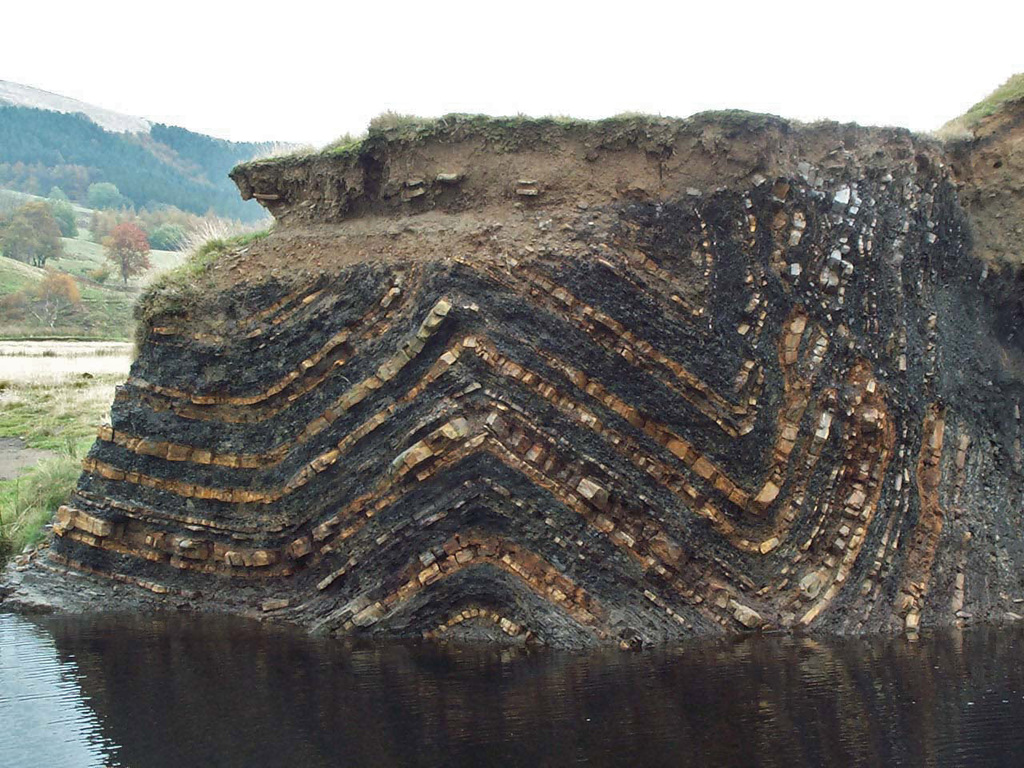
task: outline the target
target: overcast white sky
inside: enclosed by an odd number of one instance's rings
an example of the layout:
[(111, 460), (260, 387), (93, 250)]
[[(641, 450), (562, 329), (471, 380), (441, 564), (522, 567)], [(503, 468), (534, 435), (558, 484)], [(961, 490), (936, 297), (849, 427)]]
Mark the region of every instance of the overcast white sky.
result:
[(231, 139), (324, 143), (347, 131), (360, 132), (371, 117), (387, 109), (430, 116), (453, 112), (566, 114), (593, 119), (628, 110), (683, 116), (705, 109), (742, 108), (806, 120), (829, 118), (930, 130), (953, 118), (1024, 66), (1024, 3), (1018, 0), (808, 2), (717, 0), (698, 2), (572, 2), (521, 0), (454, 2), (447, 0), (338, 2), (183, 0), (3, 1), (0, 78), (39, 87), (111, 109)]

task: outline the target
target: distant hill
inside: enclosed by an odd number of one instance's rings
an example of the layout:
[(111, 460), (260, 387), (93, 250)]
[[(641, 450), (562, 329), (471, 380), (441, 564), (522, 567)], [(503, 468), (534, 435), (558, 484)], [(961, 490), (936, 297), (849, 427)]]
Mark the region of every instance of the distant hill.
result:
[(71, 98), (21, 84), (0, 80), (0, 104), (32, 108), (70, 114), (84, 114), (92, 121), (107, 131), (125, 133), (148, 133), (152, 126), (151, 122), (143, 118), (126, 115), (99, 107)]
[(76, 202), (84, 202), (90, 183), (111, 182), (137, 208), (169, 204), (201, 215), (211, 209), (222, 216), (253, 222), (266, 215), (258, 203), (242, 201), (226, 173), (235, 165), (267, 152), (271, 143), (233, 142), (125, 115), (54, 94), (6, 81), (0, 81), (0, 187), (42, 196), (57, 185)]

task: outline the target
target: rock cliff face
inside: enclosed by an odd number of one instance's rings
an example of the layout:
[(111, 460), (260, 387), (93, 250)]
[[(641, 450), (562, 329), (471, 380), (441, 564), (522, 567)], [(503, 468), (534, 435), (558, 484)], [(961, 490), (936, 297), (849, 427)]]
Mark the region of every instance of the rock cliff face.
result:
[(221, 259), (178, 294), (152, 297), (138, 360), (114, 403), (112, 427), (101, 429), (71, 503), (59, 511), (51, 547), (19, 585), (13, 600), (60, 602), (68, 607), (155, 604), (263, 614), (325, 632), (637, 646), (697, 635), (780, 627), (863, 633), (1007, 617), (1024, 596), (1021, 503), (1021, 316), (1010, 270), (991, 270), (970, 250), (972, 226), (959, 199), (978, 194), (972, 145), (953, 151), (904, 131), (835, 125), (796, 126), (774, 118), (727, 113), (680, 121), (629, 119), (592, 124), (452, 118), (414, 130), (381, 131), (351, 150), (243, 166), (233, 174), (243, 195), (260, 200), (279, 220), (272, 235)]

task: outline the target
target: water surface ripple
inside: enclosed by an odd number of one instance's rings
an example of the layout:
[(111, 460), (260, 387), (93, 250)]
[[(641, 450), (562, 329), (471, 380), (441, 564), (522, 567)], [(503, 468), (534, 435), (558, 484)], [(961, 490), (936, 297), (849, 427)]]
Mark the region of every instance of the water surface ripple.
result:
[(6, 768), (120, 766), (131, 768), (293, 766), (767, 766), (1014, 766), (1024, 764), (1024, 636), (1020, 629), (983, 629), (932, 636), (913, 643), (900, 638), (838, 639), (771, 637), (696, 642), (679, 649), (643, 653), (603, 652), (589, 654), (399, 645), (358, 648), (240, 621), (189, 616), (26, 618), (0, 614), (0, 765)]

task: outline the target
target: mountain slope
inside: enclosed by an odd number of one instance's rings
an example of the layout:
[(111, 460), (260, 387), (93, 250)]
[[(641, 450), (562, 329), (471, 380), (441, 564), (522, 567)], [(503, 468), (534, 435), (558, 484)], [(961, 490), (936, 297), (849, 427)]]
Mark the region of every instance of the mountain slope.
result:
[(0, 187), (35, 194), (46, 194), (52, 186), (59, 186), (74, 200), (84, 202), (89, 184), (112, 181), (134, 207), (152, 207), (167, 203), (200, 214), (212, 209), (220, 215), (250, 221), (265, 216), (260, 206), (240, 200), (226, 173), (235, 165), (263, 153), (269, 144), (228, 141), (123, 115), (35, 89), (0, 80)]
[(146, 119), (122, 114), (74, 99), (10, 81), (0, 80), (0, 104), (32, 108), (70, 114), (84, 114), (93, 122), (108, 131), (122, 133), (148, 133), (153, 124)]

